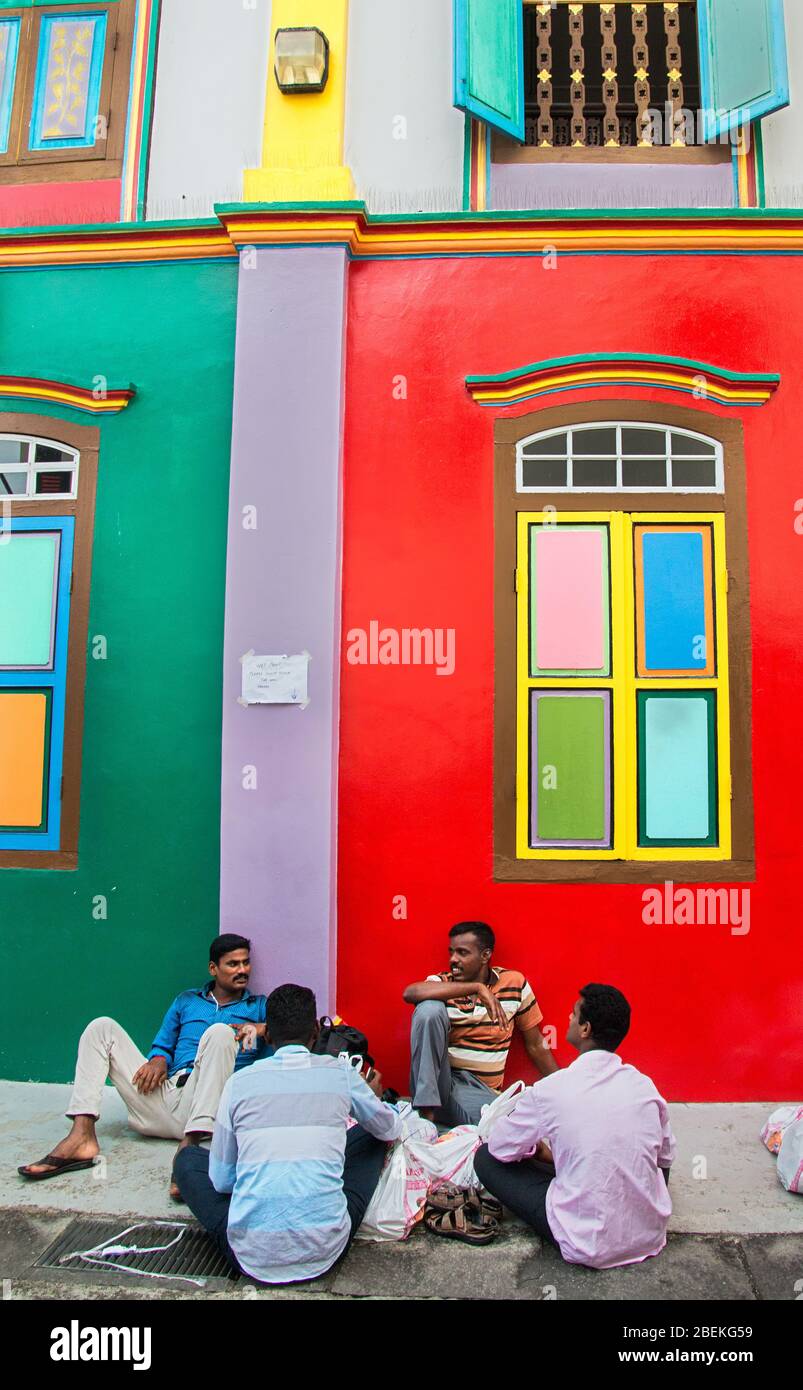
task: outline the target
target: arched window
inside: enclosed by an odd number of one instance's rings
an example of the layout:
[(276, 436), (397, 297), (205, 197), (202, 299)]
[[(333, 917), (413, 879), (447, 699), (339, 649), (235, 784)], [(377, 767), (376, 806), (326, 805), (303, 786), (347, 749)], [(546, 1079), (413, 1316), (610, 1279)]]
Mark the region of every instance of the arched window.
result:
[(607, 424), (582, 424), (573, 428), (541, 432), (517, 444), (517, 491), (542, 493), (545, 489), (589, 492), (616, 491), (652, 493), (658, 489), (673, 492), (720, 492), (724, 490), (722, 444), (705, 435), (655, 424), (620, 422)]
[[(642, 880), (739, 878), (752, 874), (752, 805), (749, 782), (749, 631), (741, 430), (733, 422), (701, 417), (690, 410), (586, 405), (497, 423), (497, 545), (498, 549), (496, 868), (498, 878)], [(512, 562), (515, 576), (512, 595), (502, 577)], [(731, 649), (740, 654), (731, 671)]]
[(57, 440), (0, 432), (0, 498), (7, 496), (18, 499), (43, 497), (60, 498), (73, 498), (77, 495), (79, 452)]
[(98, 443), (98, 428), (70, 425), (51, 417), (0, 415), (0, 867), (73, 868), (77, 861), (78, 825), (89, 575)]

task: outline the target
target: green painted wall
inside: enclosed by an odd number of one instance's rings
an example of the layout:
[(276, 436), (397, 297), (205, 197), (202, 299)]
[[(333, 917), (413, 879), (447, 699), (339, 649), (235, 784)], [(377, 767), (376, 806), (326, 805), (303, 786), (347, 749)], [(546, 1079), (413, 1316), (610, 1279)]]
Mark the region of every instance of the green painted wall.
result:
[[(221, 678), (237, 263), (28, 271), (0, 273), (0, 371), (90, 383), (99, 372), (113, 385), (134, 382), (139, 395), (124, 413), (102, 421), (90, 610), (78, 871), (73, 872), (0, 869), (0, 931), (5, 985), (0, 1050), (0, 1076), (7, 1079), (70, 1081), (78, 1036), (91, 1017), (110, 1013), (147, 1049), (171, 997), (205, 976), (208, 943), (218, 930)], [(0, 402), (0, 411), (18, 409), (91, 423), (89, 416)], [(108, 642), (107, 660), (92, 660), (92, 636), (102, 634)], [(93, 897), (103, 894), (108, 900), (108, 920), (93, 919)]]

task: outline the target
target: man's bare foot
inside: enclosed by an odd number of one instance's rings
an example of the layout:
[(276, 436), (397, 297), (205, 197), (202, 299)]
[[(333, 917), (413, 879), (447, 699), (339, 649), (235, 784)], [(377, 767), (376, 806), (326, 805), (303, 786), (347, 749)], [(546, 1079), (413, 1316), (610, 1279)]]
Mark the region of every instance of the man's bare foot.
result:
[[(193, 1132), (189, 1134), (185, 1134), (176, 1151), (176, 1156), (184, 1149), (191, 1146), (196, 1146), (203, 1141), (212, 1138), (211, 1133), (207, 1132)], [(177, 1183), (171, 1179), (169, 1190), (169, 1195), (172, 1200), (179, 1202), (183, 1202), (183, 1198)]]
[[(51, 1150), (48, 1156), (74, 1162), (91, 1160), (99, 1155), (100, 1150), (95, 1132), (94, 1117), (78, 1116), (74, 1122), (70, 1133)], [(58, 1171), (59, 1165), (39, 1161), (25, 1166), (25, 1172), (34, 1175), (50, 1172)]]
[[(171, 1199), (177, 1202), (183, 1202), (183, 1198), (177, 1183), (171, 1178), (169, 1189), (169, 1195)], [(184, 1149), (189, 1146), (191, 1141), (186, 1134), (181, 1141), (177, 1149), (174, 1158)]]

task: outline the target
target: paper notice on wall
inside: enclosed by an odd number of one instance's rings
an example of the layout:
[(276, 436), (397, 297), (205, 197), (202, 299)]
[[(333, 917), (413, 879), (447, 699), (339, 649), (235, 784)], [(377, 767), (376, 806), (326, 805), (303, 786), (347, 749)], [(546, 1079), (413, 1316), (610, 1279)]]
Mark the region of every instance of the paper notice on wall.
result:
[(245, 705), (260, 704), (275, 704), (296, 705), (303, 708), (308, 704), (308, 672), (310, 656), (307, 652), (294, 655), (258, 655), (251, 651), (242, 658), (242, 696), (240, 702)]

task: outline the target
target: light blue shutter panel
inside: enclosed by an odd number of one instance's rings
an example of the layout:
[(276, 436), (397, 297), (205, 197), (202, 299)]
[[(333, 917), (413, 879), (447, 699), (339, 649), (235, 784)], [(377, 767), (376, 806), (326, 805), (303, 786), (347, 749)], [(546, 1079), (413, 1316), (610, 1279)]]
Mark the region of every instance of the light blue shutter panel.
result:
[(705, 136), (709, 139), (789, 105), (789, 86), (783, 0), (698, 0), (697, 7), (700, 55), (701, 99), (705, 117)]
[(523, 0), (454, 0), (454, 29), (455, 65), (454, 105), (476, 118), (522, 141), (524, 136)]

